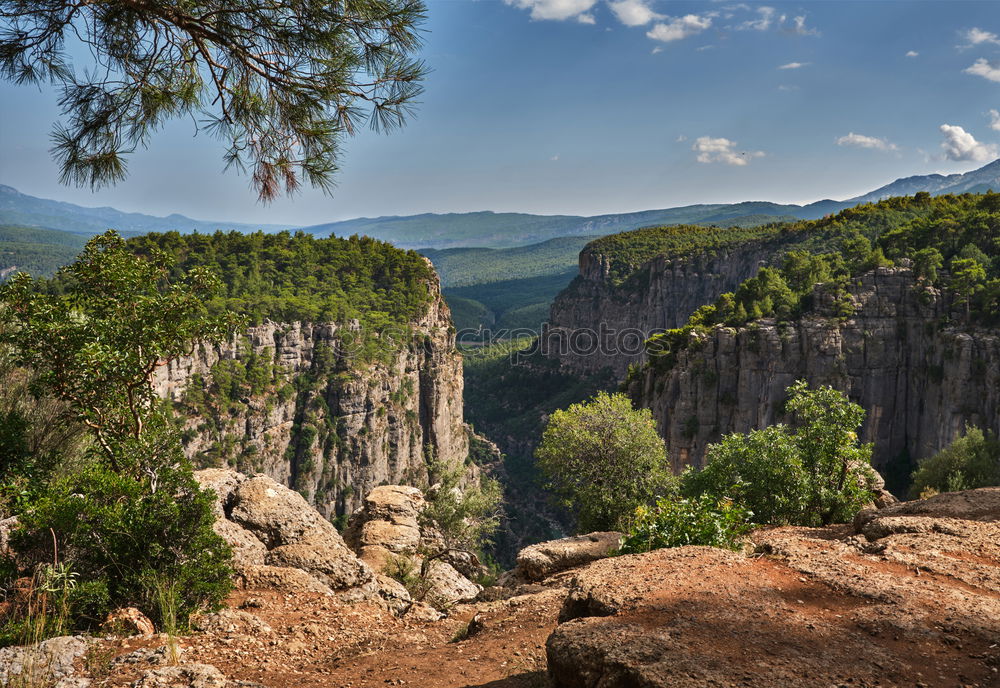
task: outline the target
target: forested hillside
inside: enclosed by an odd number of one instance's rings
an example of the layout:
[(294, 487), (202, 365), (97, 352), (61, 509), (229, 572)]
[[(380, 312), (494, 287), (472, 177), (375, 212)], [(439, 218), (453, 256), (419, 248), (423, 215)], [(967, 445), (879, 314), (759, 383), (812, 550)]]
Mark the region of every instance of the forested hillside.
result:
[(82, 249), (86, 241), (86, 236), (62, 231), (10, 225), (0, 225), (0, 280), (17, 271), (24, 271), (40, 277), (50, 277), (61, 267), (71, 262)]

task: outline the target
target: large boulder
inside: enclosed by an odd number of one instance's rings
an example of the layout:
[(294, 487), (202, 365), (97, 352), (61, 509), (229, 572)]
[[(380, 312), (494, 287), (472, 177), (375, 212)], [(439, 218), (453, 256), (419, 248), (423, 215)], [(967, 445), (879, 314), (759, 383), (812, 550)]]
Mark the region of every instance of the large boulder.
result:
[(854, 521), (855, 529), (860, 534), (872, 520), (893, 517), (912, 517), (958, 519), (985, 522), (1000, 521), (1000, 487), (988, 487), (964, 491), (941, 493), (929, 498), (896, 503), (879, 510), (868, 509), (859, 512)]
[(622, 535), (618, 532), (595, 532), (589, 534), (569, 537), (532, 545), (521, 550), (516, 558), (516, 566), (513, 572), (513, 582), (540, 581), (558, 572), (586, 564), (607, 557), (619, 547)]
[(421, 543), (419, 515), (425, 503), (422, 492), (417, 488), (409, 486), (387, 485), (374, 488), (364, 499), (362, 508), (351, 517), (344, 536), (348, 544), (362, 555), (366, 547), (379, 547), (397, 554), (413, 553)]
[[(217, 494), (215, 531), (232, 547), (237, 571), (246, 583), (272, 587), (287, 584), (299, 590), (306, 589), (317, 592), (343, 591), (358, 588), (376, 592), (377, 586), (373, 571), (348, 548), (336, 528), (296, 492), (263, 475), (247, 476), (234, 471), (222, 469), (206, 469), (195, 474), (202, 486)], [(315, 583), (306, 583), (297, 575), (280, 569), (292, 569), (308, 574)]]

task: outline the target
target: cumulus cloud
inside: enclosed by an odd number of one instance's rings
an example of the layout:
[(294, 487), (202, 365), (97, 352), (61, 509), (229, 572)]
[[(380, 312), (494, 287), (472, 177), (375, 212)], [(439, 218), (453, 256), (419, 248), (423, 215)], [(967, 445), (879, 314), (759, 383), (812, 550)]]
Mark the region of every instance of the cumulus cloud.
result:
[(665, 17), (653, 11), (646, 0), (621, 0), (619, 1), (609, 2), (609, 7), (621, 23), (627, 26), (640, 26), (645, 25), (655, 20), (663, 19)]
[(531, 18), (537, 20), (559, 20), (576, 19), (584, 23), (594, 23), (593, 16), (586, 13), (597, 3), (597, 0), (503, 0), (507, 4), (522, 9), (530, 10)]
[(763, 151), (744, 151), (736, 152), (735, 147), (735, 142), (725, 138), (716, 138), (703, 136), (697, 138), (691, 149), (698, 154), (696, 160), (701, 163), (712, 163), (719, 162), (730, 165), (739, 166), (746, 166), (750, 159), (765, 156)]
[(855, 147), (885, 151), (894, 151), (899, 150), (897, 146), (883, 138), (868, 136), (851, 132), (847, 135), (836, 138), (837, 145)]
[(988, 115), (990, 119), (990, 128), (997, 131), (1000, 131), (1000, 111), (994, 109), (988, 110)]
[(977, 45), (987, 43), (1000, 45), (1000, 38), (994, 33), (974, 27), (963, 34), (965, 39), (969, 45)]
[(977, 141), (972, 134), (967, 132), (960, 126), (944, 124), (939, 127), (941, 132), (944, 137), (941, 146), (947, 159), (955, 161), (968, 161), (983, 162), (992, 160), (998, 156), (998, 147), (994, 144), (988, 144)]
[(907, 52), (906, 51), (905, 56), (909, 58), (914, 58), (919, 56), (919, 55), (918, 51), (911, 50)]
[(980, 76), (991, 81), (1000, 82), (1000, 64), (994, 64), (983, 58), (978, 58), (974, 64), (964, 70), (964, 73)]
[(778, 67), (778, 69), (783, 70), (790, 70), (799, 69), (803, 67), (807, 66), (811, 63), (805, 62), (789, 62), (791, 63), (784, 64)]
[(592, 14), (588, 13), (585, 13), (577, 15), (577, 19), (580, 23), (589, 24), (596, 24), (596, 19)]
[(702, 32), (710, 27), (712, 23), (713, 14), (699, 15), (689, 14), (682, 17), (664, 17), (665, 21), (657, 23), (646, 34), (649, 38), (663, 42), (669, 42), (683, 39)]

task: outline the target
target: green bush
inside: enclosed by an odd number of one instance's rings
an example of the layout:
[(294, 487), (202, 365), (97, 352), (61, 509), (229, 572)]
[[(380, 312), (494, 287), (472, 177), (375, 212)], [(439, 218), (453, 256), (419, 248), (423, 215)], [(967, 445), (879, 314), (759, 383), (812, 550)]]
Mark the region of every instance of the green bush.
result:
[[(76, 474), (54, 480), (29, 510), (21, 515), (21, 528), (14, 534), (13, 545), (18, 552), (34, 552), (35, 558), (50, 561), (58, 558), (89, 583), (71, 595), (71, 615), (85, 624), (101, 620), (108, 609), (135, 605), (158, 624), (163, 620), (156, 591), (165, 581), (173, 583), (178, 597), (176, 603), (182, 619), (200, 609), (218, 606), (231, 589), (230, 549), (214, 531), (213, 496), (199, 487), (182, 456), (177, 463), (149, 471), (141, 477), (115, 472), (100, 461), (92, 462)], [(53, 537), (60, 551), (53, 553)]]
[(548, 485), (577, 516), (579, 527), (583, 532), (621, 529), (629, 522), (637, 507), (649, 504), (669, 489), (672, 480), (663, 440), (658, 434), (651, 412), (647, 409), (636, 410), (626, 395), (600, 392), (590, 402), (574, 404), (551, 415), (536, 454), (539, 466), (548, 479)]
[(624, 554), (645, 552), (661, 548), (694, 545), (710, 546), (735, 550), (739, 548), (741, 539), (749, 532), (751, 512), (730, 500), (718, 498), (705, 494), (689, 498), (667, 497), (659, 499), (652, 508), (642, 506), (637, 509), (634, 520), (623, 540), (620, 552)]
[(870, 500), (875, 476), (870, 466), (871, 445), (860, 445), (856, 433), (865, 417), (863, 409), (829, 386), (810, 391), (803, 380), (789, 387), (786, 408), (796, 421), (793, 427), (779, 425), (746, 434), (732, 433), (708, 448), (706, 467), (700, 471), (689, 470), (682, 477), (680, 490), (686, 496), (709, 495), (717, 499), (732, 499), (752, 512), (756, 523), (816, 526), (848, 521)]
[(1000, 485), (1000, 442), (992, 432), (985, 433), (977, 427), (967, 425), (965, 434), (938, 453), (920, 462), (918, 469), (913, 474), (913, 482), (910, 494), (915, 498), (928, 490), (942, 492)]

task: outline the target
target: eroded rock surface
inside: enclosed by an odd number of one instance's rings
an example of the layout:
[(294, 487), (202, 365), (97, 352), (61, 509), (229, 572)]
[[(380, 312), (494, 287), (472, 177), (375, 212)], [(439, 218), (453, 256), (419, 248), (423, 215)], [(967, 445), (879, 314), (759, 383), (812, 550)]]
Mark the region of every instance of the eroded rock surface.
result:
[[(549, 673), (556, 688), (681, 687), (722, 686), (799, 687), (855, 685), (999, 686), (1000, 651), (995, 644), (1000, 634), (1000, 523), (928, 515), (916, 516), (879, 513), (866, 524), (866, 535), (855, 535), (851, 526), (816, 529), (788, 527), (756, 532), (754, 538), (762, 555), (746, 556), (716, 549), (688, 547), (603, 560), (578, 570), (562, 607), (559, 626), (547, 642)], [(981, 494), (940, 501), (982, 503)], [(899, 511), (926, 511), (931, 507), (901, 504)]]
[(560, 571), (579, 566), (607, 557), (620, 546), (622, 534), (618, 532), (595, 532), (588, 534), (568, 537), (536, 544), (522, 549), (518, 554), (515, 568), (508, 580), (515, 583), (540, 581)]

